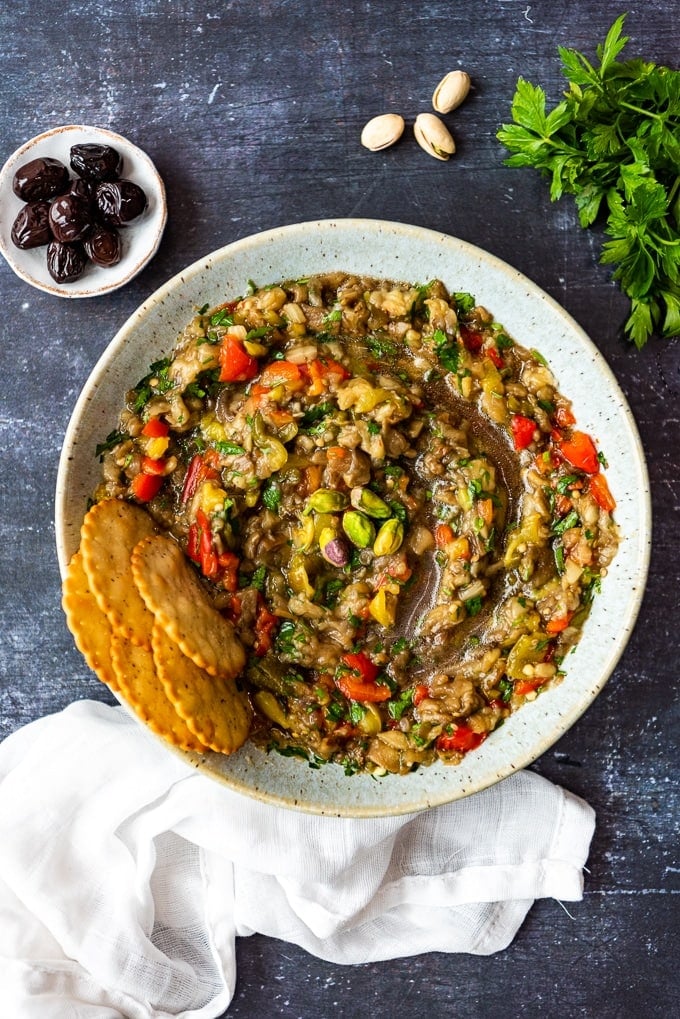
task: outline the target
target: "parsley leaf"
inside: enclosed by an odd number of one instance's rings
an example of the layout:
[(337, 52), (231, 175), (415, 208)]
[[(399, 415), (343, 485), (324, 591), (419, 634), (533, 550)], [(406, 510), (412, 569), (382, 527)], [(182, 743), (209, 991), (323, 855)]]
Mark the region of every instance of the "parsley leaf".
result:
[(573, 196), (582, 228), (590, 227), (601, 216), (606, 237), (600, 261), (613, 267), (612, 274), (631, 303), (624, 331), (640, 349), (654, 332), (666, 337), (680, 334), (680, 176), (680, 71), (637, 59), (617, 60), (629, 39), (621, 34), (626, 15), (619, 16), (611, 26), (603, 43), (597, 46), (594, 64), (576, 49), (557, 48), (569, 87), (564, 99), (548, 112), (544, 90), (520, 77), (511, 106), (513, 123), (502, 125), (496, 136), (512, 154), (504, 161), (511, 167), (533, 167), (550, 179), (550, 197), (554, 201), (568, 194)]

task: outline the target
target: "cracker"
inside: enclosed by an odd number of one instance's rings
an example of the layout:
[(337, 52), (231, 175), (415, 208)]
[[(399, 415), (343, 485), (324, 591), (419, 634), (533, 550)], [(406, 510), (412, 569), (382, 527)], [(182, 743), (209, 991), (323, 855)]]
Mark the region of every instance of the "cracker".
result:
[(212, 676), (186, 656), (160, 625), (155, 624), (152, 639), (153, 656), (157, 673), (169, 698), (178, 714), (185, 720), (188, 727), (204, 745), (219, 753), (230, 754), (245, 742), (249, 734), (252, 718), (252, 709), (246, 693), (237, 688), (235, 681)]
[(117, 679), (111, 663), (111, 650), (112, 630), (107, 617), (100, 608), (91, 590), (87, 575), (84, 570), (82, 553), (78, 550), (68, 564), (62, 587), (62, 606), (66, 616), (67, 625), (74, 638), (76, 646), (83, 655), (88, 665), (101, 681), (108, 685), (113, 691), (118, 689)]
[(86, 515), (81, 530), (81, 547), (84, 568), (92, 591), (101, 610), (105, 613), (114, 632), (140, 646), (150, 650), (153, 619), (140, 596), (133, 579), (130, 564), (131, 553), (138, 541), (156, 532), (152, 518), (141, 508), (118, 499), (106, 499), (95, 504)]
[(166, 694), (155, 668), (153, 656), (148, 649), (133, 644), (114, 632), (112, 636), (111, 649), (112, 664), (116, 674), (120, 694), (145, 724), (153, 731), (180, 749), (200, 752), (205, 749), (203, 745), (178, 714)]
[(212, 676), (233, 680), (244, 668), (246, 655), (232, 625), (216, 609), (178, 544), (163, 534), (143, 539), (135, 548), (132, 557), (132, 574), (143, 601), (171, 640), (175, 642), (186, 656)]

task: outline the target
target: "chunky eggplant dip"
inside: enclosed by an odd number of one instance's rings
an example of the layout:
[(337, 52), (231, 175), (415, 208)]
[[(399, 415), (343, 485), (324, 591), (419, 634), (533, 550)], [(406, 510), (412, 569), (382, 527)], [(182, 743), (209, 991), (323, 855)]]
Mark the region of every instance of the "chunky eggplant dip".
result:
[(336, 761), (350, 772), (405, 773), (438, 760), (454, 764), (477, 747), (516, 709), (562, 679), (564, 658), (575, 643), (619, 541), (601, 453), (578, 425), (543, 356), (519, 346), (469, 293), (452, 293), (438, 280), (420, 286), (334, 273), (259, 288), (216, 309), (202, 308), (185, 329), (172, 355), (154, 365), (129, 395), (117, 428), (98, 449), (104, 469), (95, 499), (122, 499), (144, 505), (157, 527), (177, 540), (222, 615), (233, 623), (248, 656), (242, 681), (254, 708), (251, 738), (261, 746), (317, 764)]

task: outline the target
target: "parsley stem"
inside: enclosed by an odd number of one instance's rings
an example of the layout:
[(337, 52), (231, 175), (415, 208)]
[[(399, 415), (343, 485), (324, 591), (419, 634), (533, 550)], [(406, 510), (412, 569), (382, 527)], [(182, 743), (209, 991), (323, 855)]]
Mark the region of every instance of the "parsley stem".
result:
[(666, 239), (660, 236), (656, 233), (650, 230), (647, 231), (649, 237), (650, 237), (656, 242), (668, 246), (675, 246), (680, 245), (680, 238), (670, 239)]
[(632, 111), (657, 120), (663, 122), (666, 118), (665, 116), (646, 110), (635, 105), (619, 99), (619, 105)]

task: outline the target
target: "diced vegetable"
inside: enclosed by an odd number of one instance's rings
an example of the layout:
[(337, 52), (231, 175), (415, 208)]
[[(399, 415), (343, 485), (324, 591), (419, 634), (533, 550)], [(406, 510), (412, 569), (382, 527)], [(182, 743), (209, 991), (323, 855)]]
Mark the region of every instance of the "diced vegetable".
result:
[(169, 436), (170, 428), (168, 423), (164, 421), (159, 417), (151, 417), (142, 428), (142, 436), (154, 438)]
[(569, 438), (560, 440), (558, 444), (559, 450), (564, 458), (573, 466), (590, 474), (596, 474), (600, 468), (597, 450), (591, 437), (586, 433), (574, 430)]
[(536, 422), (529, 418), (520, 414), (513, 414), (510, 422), (514, 445), (516, 450), (522, 450), (528, 447), (534, 439), (534, 435), (537, 429)]
[(438, 737), (436, 742), (437, 748), (445, 753), (455, 751), (465, 753), (480, 746), (487, 736), (486, 732), (479, 733), (471, 729), (465, 725), (459, 725), (450, 733), (443, 733)]
[(589, 490), (595, 500), (600, 508), (607, 512), (612, 512), (616, 507), (616, 502), (611, 493), (606, 478), (600, 471), (591, 477), (589, 483)]
[(132, 493), (136, 499), (142, 502), (149, 502), (158, 494), (163, 483), (163, 475), (145, 473), (141, 472), (132, 479), (131, 486)]
[(220, 374), (219, 378), (221, 382), (245, 382), (255, 377), (259, 369), (259, 364), (256, 358), (246, 352), (241, 342), (232, 335), (227, 334), (222, 341), (219, 352)]

